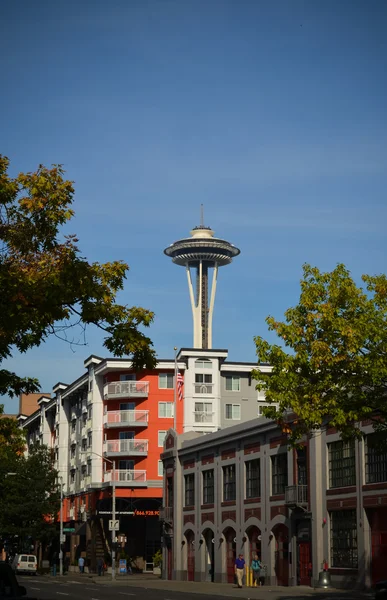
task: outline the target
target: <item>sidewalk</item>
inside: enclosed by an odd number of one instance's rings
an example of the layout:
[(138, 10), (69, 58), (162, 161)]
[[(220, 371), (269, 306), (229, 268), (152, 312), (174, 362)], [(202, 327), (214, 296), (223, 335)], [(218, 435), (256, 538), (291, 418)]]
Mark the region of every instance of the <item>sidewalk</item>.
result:
[(268, 597), (272, 600), (284, 600), (288, 598), (293, 598), (299, 600), (309, 599), (314, 597), (320, 600), (326, 600), (334, 598), (340, 599), (363, 600), (374, 598), (374, 594), (370, 592), (358, 592), (353, 590), (315, 589), (306, 586), (288, 587), (273, 586), (251, 587), (244, 586), (241, 590), (232, 584), (204, 582), (194, 582), (162, 580), (158, 576), (151, 574), (117, 575), (113, 582), (109, 573), (102, 576), (91, 574), (68, 573), (65, 577), (68, 582), (80, 583), (87, 581), (104, 586), (115, 586), (142, 587), (146, 589), (155, 589), (172, 591), (184, 593), (194, 593), (225, 597), (263, 600)]

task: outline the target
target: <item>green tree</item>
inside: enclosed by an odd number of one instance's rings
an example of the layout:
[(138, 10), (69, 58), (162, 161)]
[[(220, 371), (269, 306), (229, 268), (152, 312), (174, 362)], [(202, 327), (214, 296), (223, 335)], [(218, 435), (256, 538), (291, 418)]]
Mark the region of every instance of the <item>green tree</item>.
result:
[[(284, 323), (269, 316), (266, 320), (271, 331), (275, 331), (285, 346), (270, 344), (261, 337), (254, 338), (259, 362), (272, 364), (272, 373), (264, 373), (258, 368), (254, 373), (254, 378), (258, 380), (257, 388), (266, 391), (267, 401), (278, 404), (278, 408), (271, 406), (265, 410), (265, 416), (277, 419), (289, 436), (291, 442), (296, 442), (301, 436), (321, 427), (335, 427), (345, 437), (361, 436), (357, 423), (370, 418), (381, 439), (387, 438), (386, 418), (387, 414), (387, 280), (385, 275), (372, 276), (364, 275), (365, 289), (356, 285), (345, 266), (340, 264), (331, 272), (325, 273), (304, 264), (300, 298), (298, 305), (286, 311)], [(291, 430), (286, 425), (286, 411), (296, 414)]]
[[(131, 355), (135, 369), (155, 366), (155, 355), (151, 340), (139, 329), (149, 326), (153, 319), (153, 313), (141, 307), (130, 307), (118, 304), (116, 300), (117, 293), (122, 289), (128, 267), (122, 260), (103, 264), (89, 262), (81, 255), (75, 235), (64, 235), (63, 228), (73, 216), (72, 205), (74, 190), (72, 182), (65, 180), (63, 169), (58, 164), (49, 169), (40, 164), (36, 172), (20, 174), (13, 178), (8, 175), (9, 160), (0, 155), (0, 361), (10, 357), (14, 348), (23, 353), (45, 341), (49, 336), (53, 335), (72, 343), (82, 343), (85, 330), (88, 325), (95, 325), (105, 332), (104, 344), (108, 351), (117, 356)], [(37, 379), (21, 377), (5, 369), (0, 369), (0, 394), (17, 395), (21, 393), (39, 391), (39, 385)], [(81, 327), (80, 341), (69, 329), (77, 325)]]
[(25, 548), (27, 539), (37, 541), (47, 541), (55, 535), (56, 531), (55, 521), (60, 507), (60, 497), (57, 482), (58, 473), (54, 467), (54, 461), (52, 451), (45, 446), (36, 445), (30, 448), (28, 456), (20, 455), (9, 456), (7, 461), (1, 461), (0, 476), (0, 529), (3, 539), (17, 539), (20, 550)]

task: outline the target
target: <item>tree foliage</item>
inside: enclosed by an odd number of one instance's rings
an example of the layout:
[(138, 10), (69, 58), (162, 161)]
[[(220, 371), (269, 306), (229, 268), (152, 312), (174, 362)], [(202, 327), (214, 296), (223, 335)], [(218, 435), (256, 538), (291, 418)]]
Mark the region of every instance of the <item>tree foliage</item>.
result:
[[(153, 313), (141, 307), (130, 307), (118, 304), (116, 300), (117, 293), (122, 289), (128, 266), (122, 260), (103, 264), (90, 263), (81, 255), (75, 235), (63, 235), (62, 228), (70, 221), (74, 214), (72, 207), (74, 191), (72, 182), (65, 180), (62, 167), (56, 164), (50, 169), (40, 165), (36, 172), (22, 173), (13, 178), (8, 175), (9, 160), (0, 155), (0, 290), (0, 361), (9, 358), (15, 348), (23, 353), (40, 344), (52, 335), (73, 343), (84, 343), (84, 330), (89, 325), (95, 325), (105, 332), (104, 344), (108, 351), (117, 356), (132, 356), (134, 368), (153, 367), (155, 363), (155, 355), (151, 341), (139, 328), (149, 326), (153, 319)], [(39, 390), (38, 380), (31, 378), (23, 378), (5, 369), (0, 369), (0, 394), (18, 395), (22, 392), (34, 392)], [(76, 325), (81, 326), (82, 336), (80, 340), (68, 331)]]
[(0, 531), (3, 539), (18, 539), (20, 550), (24, 545), (25, 540), (30, 537), (35, 541), (41, 541), (46, 540), (55, 535), (56, 529), (55, 522), (58, 514), (60, 503), (60, 495), (58, 489), (58, 474), (54, 467), (54, 462), (52, 451), (45, 446), (36, 445), (30, 448), (27, 458), (24, 454), (13, 456), (9, 453), (6, 459), (1, 461), (0, 472)]
[(278, 408), (272, 406), (265, 410), (265, 415), (285, 424), (285, 411), (292, 411), (296, 416), (291, 429), (287, 429), (291, 442), (295, 442), (303, 435), (321, 427), (335, 427), (345, 437), (360, 436), (359, 422), (370, 418), (379, 434), (386, 435), (387, 398), (387, 280), (385, 275), (372, 276), (366, 275), (362, 277), (366, 289), (357, 286), (344, 265), (340, 264), (331, 272), (325, 273), (304, 264), (300, 298), (298, 305), (286, 311), (284, 323), (269, 316), (266, 320), (271, 331), (275, 331), (285, 346), (270, 344), (261, 337), (255, 337), (258, 362), (272, 365), (272, 373), (264, 373), (257, 369), (253, 375), (258, 381), (257, 389), (266, 390), (266, 397), (269, 402), (278, 404)]

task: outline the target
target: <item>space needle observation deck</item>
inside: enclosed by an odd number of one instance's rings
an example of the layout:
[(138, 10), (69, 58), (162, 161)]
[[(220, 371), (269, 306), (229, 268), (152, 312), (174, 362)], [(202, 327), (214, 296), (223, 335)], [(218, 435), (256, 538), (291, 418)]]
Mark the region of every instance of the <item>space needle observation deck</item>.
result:
[[(176, 264), (186, 268), (193, 318), (193, 348), (212, 349), (212, 321), (218, 272), (219, 267), (227, 265), (232, 262), (232, 259), (240, 254), (240, 250), (229, 242), (214, 237), (214, 232), (211, 228), (204, 225), (202, 211), (201, 224), (190, 231), (191, 237), (176, 241), (163, 251)], [(211, 289), (209, 287), (209, 269), (213, 269)], [(195, 289), (193, 283), (192, 271), (196, 276)]]

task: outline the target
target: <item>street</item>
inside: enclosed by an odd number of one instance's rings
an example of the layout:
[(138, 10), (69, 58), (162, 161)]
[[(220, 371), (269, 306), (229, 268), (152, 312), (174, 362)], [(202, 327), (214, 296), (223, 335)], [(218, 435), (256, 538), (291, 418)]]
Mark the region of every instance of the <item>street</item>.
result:
[(374, 594), (350, 591), (328, 590), (314, 590), (306, 588), (273, 588), (269, 586), (262, 588), (246, 588), (238, 589), (232, 585), (194, 582), (180, 582), (159, 580), (143, 581), (126, 579), (122, 581), (112, 582), (103, 578), (99, 581), (87, 576), (82, 577), (69, 575), (63, 578), (43, 576), (31, 577), (19, 577), (19, 583), (27, 588), (27, 592), (30, 597), (39, 600), (93, 600), (123, 600), (127, 599), (136, 600), (179, 600), (184, 596), (184, 600), (198, 600), (198, 595), (205, 600), (216, 600), (219, 596), (255, 600), (309, 600), (316, 598), (323, 600), (371, 600)]

